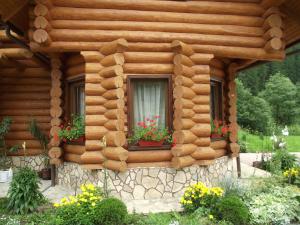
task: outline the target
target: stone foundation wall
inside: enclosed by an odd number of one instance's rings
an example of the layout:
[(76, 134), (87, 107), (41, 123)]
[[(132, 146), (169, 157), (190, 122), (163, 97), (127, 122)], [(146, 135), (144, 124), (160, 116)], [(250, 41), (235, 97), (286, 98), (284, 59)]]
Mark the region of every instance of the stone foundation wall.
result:
[(193, 166), (178, 170), (171, 168), (159, 168), (155, 167), (149, 168), (132, 168), (123, 173), (111, 171), (112, 170), (101, 170), (91, 171), (83, 169), (80, 165), (73, 163), (66, 162), (58, 167), (57, 175), (58, 183), (65, 186), (76, 189), (78, 190), (81, 184), (88, 183), (92, 183), (102, 188), (105, 182), (108, 188), (107, 188), (111, 195), (121, 198), (124, 200), (137, 199), (177, 198), (182, 195), (186, 187), (199, 181), (203, 182), (209, 186), (216, 185), (227, 177), (232, 177), (233, 173), (233, 160), (226, 156), (215, 160), (215, 164), (208, 166)]
[(19, 156), (14, 156), (12, 157), (8, 157), (8, 160), (10, 160), (10, 164), (11, 164), (13, 168), (24, 167), (24, 166), (28, 166), (37, 171), (39, 171), (44, 168), (44, 161), (43, 157), (39, 156), (25, 156), (27, 157)]

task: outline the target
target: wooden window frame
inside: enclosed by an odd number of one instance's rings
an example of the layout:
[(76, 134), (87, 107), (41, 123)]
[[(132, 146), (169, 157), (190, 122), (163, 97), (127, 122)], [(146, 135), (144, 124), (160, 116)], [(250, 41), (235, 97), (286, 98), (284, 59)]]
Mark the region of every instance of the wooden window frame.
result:
[[(218, 84), (216, 83), (221, 84), (220, 91), (221, 91), (221, 95), (219, 97), (217, 102), (218, 104), (218, 110), (219, 114), (217, 118), (219, 119), (217, 120), (224, 120), (224, 109), (223, 105), (224, 95), (224, 80), (219, 78), (213, 77), (210, 80), (210, 85), (211, 87), (213, 83)], [(211, 109), (212, 109), (212, 105), (210, 104)], [(213, 119), (213, 117), (210, 118)], [(215, 114), (214, 116), (216, 116)], [(211, 104), (211, 101), (210, 102)]]
[[(74, 115), (73, 110), (75, 107), (75, 99), (73, 95), (74, 92), (71, 91), (72, 87), (74, 84), (78, 84), (78, 86), (83, 85), (85, 89), (85, 75), (83, 74), (79, 74), (81, 75), (74, 76), (65, 80), (65, 103), (65, 108), (64, 106), (65, 112), (65, 119), (66, 121), (70, 121), (71, 120), (71, 116), (73, 113)], [(73, 144), (71, 140), (71, 144), (74, 145), (85, 145), (85, 142), (75, 142)]]
[[(161, 75), (151, 75), (146, 74), (144, 75), (128, 75), (127, 78), (127, 106), (128, 136), (132, 135), (133, 123), (133, 89), (132, 84), (133, 80), (142, 79), (152, 80), (163, 79), (167, 80), (168, 85), (167, 90), (167, 96), (166, 96), (168, 101), (166, 106), (167, 120), (167, 127), (169, 131), (173, 131), (173, 99), (172, 80), (172, 76), (171, 74)], [(132, 145), (128, 144), (127, 149), (130, 150), (134, 151), (143, 150), (167, 150), (171, 148), (171, 144), (160, 146), (162, 147), (141, 147), (136, 145)]]

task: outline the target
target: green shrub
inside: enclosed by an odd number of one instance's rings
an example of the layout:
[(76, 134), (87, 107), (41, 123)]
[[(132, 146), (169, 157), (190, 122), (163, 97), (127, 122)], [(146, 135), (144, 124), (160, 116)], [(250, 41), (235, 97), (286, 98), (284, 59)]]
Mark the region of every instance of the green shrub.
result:
[(283, 171), (290, 169), (296, 166), (297, 159), (296, 156), (290, 153), (286, 150), (282, 149), (283, 150), (278, 150), (273, 154), (272, 158), (268, 161), (264, 162), (263, 167), (267, 170), (271, 172), (276, 172), (276, 170)]
[(44, 198), (42, 194), (39, 190), (39, 179), (37, 173), (30, 168), (26, 167), (16, 172), (14, 175), (8, 191), (8, 209), (18, 214), (22, 214), (32, 212), (36, 210), (39, 205), (43, 202)]
[(95, 213), (98, 216), (94, 219), (96, 219), (95, 224), (100, 225), (121, 225), (125, 223), (125, 221), (127, 214), (127, 210), (126, 206), (121, 200), (114, 198), (108, 198), (103, 200), (96, 206)]
[(220, 201), (216, 204), (216, 208), (215, 210), (218, 218), (232, 223), (235, 224), (241, 225), (248, 224), (249, 216), (249, 211), (247, 207), (244, 203), (238, 196), (233, 195), (229, 195), (220, 199)]

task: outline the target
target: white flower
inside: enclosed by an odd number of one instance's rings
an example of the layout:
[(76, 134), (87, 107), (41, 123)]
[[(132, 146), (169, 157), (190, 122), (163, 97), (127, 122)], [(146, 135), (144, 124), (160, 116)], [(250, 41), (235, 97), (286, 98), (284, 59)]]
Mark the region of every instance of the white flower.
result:
[(282, 131), (282, 135), (284, 136), (288, 136), (289, 135), (289, 131), (287, 126), (285, 126), (285, 127)]
[(180, 225), (178, 221), (173, 221), (168, 225)]
[(280, 148), (284, 148), (286, 144), (286, 142), (280, 142), (279, 145)]
[(270, 139), (274, 142), (277, 142), (278, 141), (277, 137), (274, 133), (273, 131), (273, 134)]

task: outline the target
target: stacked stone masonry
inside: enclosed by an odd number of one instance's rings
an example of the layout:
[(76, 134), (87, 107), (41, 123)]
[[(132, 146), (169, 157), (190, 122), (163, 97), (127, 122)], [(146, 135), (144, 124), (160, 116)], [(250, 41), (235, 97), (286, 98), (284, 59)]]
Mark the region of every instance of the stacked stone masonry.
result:
[(79, 189), (80, 185), (86, 183), (92, 183), (100, 187), (103, 187), (104, 183), (107, 183), (107, 188), (111, 195), (115, 196), (124, 200), (139, 199), (179, 198), (182, 195), (186, 187), (199, 181), (204, 182), (207, 186), (218, 185), (223, 180), (232, 176), (233, 170), (233, 160), (227, 156), (215, 159), (215, 163), (209, 166), (196, 166), (196, 165), (178, 170), (171, 168), (159, 168), (155, 167), (141, 168), (133, 168), (129, 169), (125, 172), (116, 172), (109, 170), (98, 170), (92, 171), (84, 169), (79, 165), (74, 163), (66, 162), (58, 167), (58, 183), (65, 186), (76, 189)]

